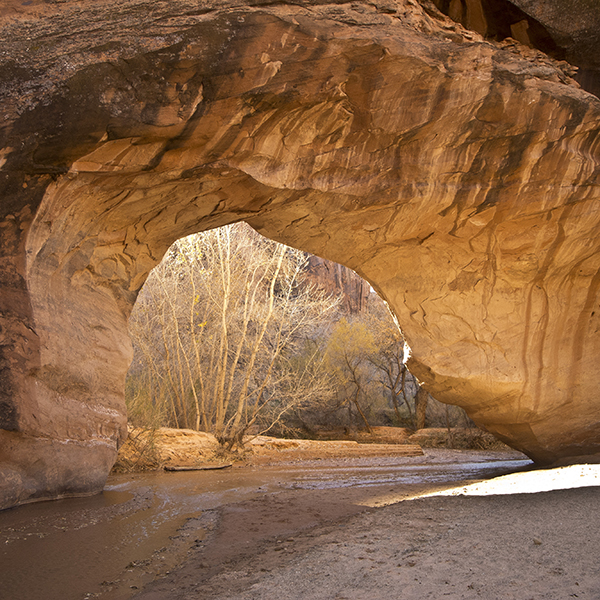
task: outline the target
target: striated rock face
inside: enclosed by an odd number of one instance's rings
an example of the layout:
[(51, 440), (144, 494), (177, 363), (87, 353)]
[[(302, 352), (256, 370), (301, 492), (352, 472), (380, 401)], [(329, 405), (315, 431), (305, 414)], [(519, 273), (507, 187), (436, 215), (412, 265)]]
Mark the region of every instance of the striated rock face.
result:
[(1, 33), (0, 117), (0, 506), (100, 490), (127, 429), (122, 385), (132, 352), (126, 331), (128, 314), (148, 273), (175, 238), (242, 219), (267, 236), (346, 265), (368, 279), (392, 307), (413, 351), (409, 366), (437, 399), (462, 406), (476, 422), (542, 464), (600, 454), (599, 355), (600, 289), (600, 100), (578, 88), (552, 60), (535, 50), (515, 45), (504, 48), (465, 30), (427, 4), (427, 12), (413, 0), (340, 3), (271, 4), (197, 0), (72, 2), (7, 5)]

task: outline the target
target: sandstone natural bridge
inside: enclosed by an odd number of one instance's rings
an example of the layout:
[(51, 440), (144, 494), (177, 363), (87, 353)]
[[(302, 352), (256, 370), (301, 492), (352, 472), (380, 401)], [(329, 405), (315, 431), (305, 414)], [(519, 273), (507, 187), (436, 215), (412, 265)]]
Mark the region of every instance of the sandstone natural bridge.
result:
[[(206, 0), (55, 2), (6, 0), (1, 23), (0, 112), (0, 508), (42, 498), (99, 492), (126, 433), (124, 380), (131, 354), (126, 321), (143, 281), (174, 239), (243, 219), (266, 236), (347, 265), (369, 280), (392, 308), (412, 350), (409, 367), (437, 399), (462, 406), (476, 422), (543, 465), (600, 455), (600, 101), (572, 80), (573, 66), (513, 40), (491, 41), (449, 19), (424, 0), (375, 0), (367, 2)], [(578, 0), (514, 1), (512, 5), (579, 6)], [(571, 32), (564, 56), (577, 58), (577, 32)], [(513, 27), (513, 38), (535, 23), (526, 19)]]

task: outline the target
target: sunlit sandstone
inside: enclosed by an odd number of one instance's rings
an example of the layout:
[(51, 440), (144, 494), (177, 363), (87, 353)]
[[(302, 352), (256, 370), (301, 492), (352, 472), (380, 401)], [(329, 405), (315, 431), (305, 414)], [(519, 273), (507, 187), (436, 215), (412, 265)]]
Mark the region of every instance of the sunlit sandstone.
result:
[(390, 305), (412, 350), (410, 368), (438, 400), (460, 405), (480, 425), (542, 464), (600, 455), (600, 334), (600, 184), (600, 101), (574, 84), (563, 65), (528, 47), (491, 43), (412, 0), (343, 4), (272, 4), (175, 0), (165, 3), (131, 1), (39, 5), (35, 16), (5, 17), (2, 33), (0, 143), (0, 508), (47, 497), (99, 492), (126, 432), (124, 380), (131, 354), (126, 318), (148, 273), (175, 238), (242, 219), (267, 236), (349, 266), (367, 279)]

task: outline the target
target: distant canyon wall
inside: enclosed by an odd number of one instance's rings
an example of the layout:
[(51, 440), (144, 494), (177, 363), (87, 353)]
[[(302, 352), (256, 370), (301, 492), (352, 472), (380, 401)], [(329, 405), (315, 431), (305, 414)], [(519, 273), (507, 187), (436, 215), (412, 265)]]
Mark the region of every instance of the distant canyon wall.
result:
[(409, 367), (437, 399), (462, 406), (477, 423), (542, 464), (594, 458), (600, 454), (599, 360), (600, 356), (600, 100), (576, 85), (572, 66), (515, 41), (491, 41), (444, 16), (432, 3), (409, 0), (281, 3), (179, 0), (162, 3), (140, 0), (7, 3), (2, 14), (0, 76), (0, 506), (100, 491), (126, 432), (124, 381), (131, 355), (126, 321), (144, 280), (174, 239), (242, 219), (269, 237), (345, 265), (367, 279), (391, 307), (412, 350)]
[(340, 264), (310, 254), (306, 269), (309, 283), (326, 292), (340, 298), (340, 308), (342, 312), (351, 315), (359, 314), (367, 309), (369, 298), (371, 294), (371, 288), (369, 284), (350, 269)]

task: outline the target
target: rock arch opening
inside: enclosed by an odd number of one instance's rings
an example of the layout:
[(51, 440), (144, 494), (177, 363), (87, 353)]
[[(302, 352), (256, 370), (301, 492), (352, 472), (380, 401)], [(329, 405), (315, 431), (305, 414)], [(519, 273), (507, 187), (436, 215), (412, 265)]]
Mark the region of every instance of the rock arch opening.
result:
[(195, 429), (214, 434), (229, 449), (249, 435), (282, 435), (286, 437), (313, 437), (328, 429), (335, 431), (366, 430), (372, 434), (372, 427), (386, 425), (419, 428), (414, 407), (419, 385), (405, 368), (406, 344), (389, 310), (370, 285), (348, 268), (264, 238), (242, 222), (186, 237), (174, 243), (158, 266), (154, 268), (140, 292), (128, 323), (135, 355), (126, 380), (126, 398), (130, 427), (169, 427)]

